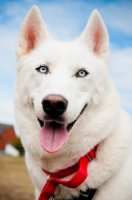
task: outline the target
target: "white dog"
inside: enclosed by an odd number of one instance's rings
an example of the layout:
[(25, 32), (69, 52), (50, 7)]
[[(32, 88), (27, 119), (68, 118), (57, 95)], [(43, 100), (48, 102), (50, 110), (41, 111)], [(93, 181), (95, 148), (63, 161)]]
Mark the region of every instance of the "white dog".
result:
[[(21, 133), (21, 138), (26, 154), (26, 163), (33, 183), (35, 187), (36, 199), (43, 200), (53, 199), (58, 200), (76, 199), (111, 200), (132, 200), (132, 128), (130, 118), (120, 106), (120, 101), (112, 81), (109, 75), (107, 66), (109, 57), (109, 40), (107, 30), (103, 21), (97, 10), (93, 11), (86, 27), (79, 38), (72, 42), (59, 42), (53, 40), (46, 28), (38, 8), (34, 5), (26, 17), (21, 27), (16, 51), (18, 58), (17, 79), (15, 89), (15, 110), (17, 122)], [(92, 158), (88, 152), (92, 152)], [(70, 168), (73, 171), (69, 172)]]

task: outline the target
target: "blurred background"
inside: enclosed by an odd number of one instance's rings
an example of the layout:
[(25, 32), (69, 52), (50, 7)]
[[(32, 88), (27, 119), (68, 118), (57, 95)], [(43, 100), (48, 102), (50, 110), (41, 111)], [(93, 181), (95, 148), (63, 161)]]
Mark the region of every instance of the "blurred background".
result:
[[(14, 117), (13, 104), (13, 90), (16, 74), (16, 62), (15, 47), (17, 42), (19, 30), (22, 22), (28, 11), (34, 4), (38, 6), (41, 12), (49, 32), (53, 35), (55, 39), (67, 41), (68, 40), (72, 40), (80, 35), (84, 28), (91, 13), (94, 9), (98, 9), (103, 18), (109, 32), (111, 55), (109, 65), (109, 70), (120, 96), (122, 106), (130, 115), (132, 118), (132, 0), (79, 0), (5, 0), (0, 2), (0, 148), (6, 148), (7, 154), (13, 151), (12, 155), (17, 156), (18, 154), (6, 143), (12, 143), (20, 151), (19, 155), (22, 155), (21, 148), (21, 144), (19, 144), (19, 139), (15, 135), (19, 136), (19, 134)], [(0, 180), (0, 185), (1, 189), (0, 194), (0, 200), (9, 200), (18, 199), (19, 194), (19, 200), (24, 199), (31, 199), (33, 196), (33, 189), (28, 178), (24, 179), (24, 174), (16, 174), (17, 171), (23, 170), (26, 178), (28, 176), (25, 170), (23, 159), (11, 160), (7, 156), (6, 159), (2, 157), (0, 160), (0, 177), (4, 176)], [(11, 188), (7, 187), (7, 183), (16, 178), (16, 175), (19, 177)], [(29, 192), (29, 196), (24, 196), (20, 195), (25, 191)], [(15, 168), (14, 175), (9, 173), (9, 164), (13, 172)], [(3, 195), (4, 188), (9, 188)], [(19, 186), (20, 182), (25, 184)], [(28, 185), (25, 189), (23, 185)], [(12, 193), (14, 196), (8, 196)], [(1, 153), (4, 150), (0, 149)], [(28, 186), (29, 191), (26, 190)], [(5, 163), (2, 166), (1, 163)], [(15, 193), (17, 197), (15, 198)]]

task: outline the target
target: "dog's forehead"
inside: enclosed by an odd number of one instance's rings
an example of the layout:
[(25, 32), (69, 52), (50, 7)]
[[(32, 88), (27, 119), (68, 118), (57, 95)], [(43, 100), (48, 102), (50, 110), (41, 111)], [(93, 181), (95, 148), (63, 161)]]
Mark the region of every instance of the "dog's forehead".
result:
[(93, 53), (89, 50), (87, 46), (80, 44), (82, 43), (76, 42), (67, 42), (53, 41), (49, 41), (41, 44), (42, 45), (38, 48), (39, 54), (39, 55), (41, 58), (44, 57), (47, 59), (47, 62), (53, 60), (51, 61), (56, 62), (62, 60), (63, 62), (66, 61), (72, 62), (78, 60), (82, 60), (86, 59), (84, 58), (89, 59), (87, 58), (93, 56)]

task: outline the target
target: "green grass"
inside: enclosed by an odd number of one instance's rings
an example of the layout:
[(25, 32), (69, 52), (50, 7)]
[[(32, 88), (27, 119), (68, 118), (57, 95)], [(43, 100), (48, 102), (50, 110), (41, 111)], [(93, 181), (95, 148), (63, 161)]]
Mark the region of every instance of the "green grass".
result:
[(17, 158), (5, 156), (0, 156), (0, 200), (34, 200), (34, 188), (29, 177), (25, 164), (24, 158), (22, 157)]

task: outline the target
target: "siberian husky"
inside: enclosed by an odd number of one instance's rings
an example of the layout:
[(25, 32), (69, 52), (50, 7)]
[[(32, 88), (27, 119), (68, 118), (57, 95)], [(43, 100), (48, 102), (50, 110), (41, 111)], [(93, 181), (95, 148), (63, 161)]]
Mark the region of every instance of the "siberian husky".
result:
[[(61, 200), (74, 199), (112, 200), (132, 200), (132, 130), (131, 121), (127, 113), (121, 107), (118, 95), (108, 72), (109, 48), (109, 39), (107, 30), (103, 21), (97, 10), (93, 11), (86, 27), (80, 36), (74, 42), (66, 42), (54, 41), (46, 28), (39, 10), (36, 6), (33, 6), (22, 24), (16, 49), (17, 57), (17, 78), (15, 88), (15, 113), (21, 136), (21, 138), (25, 151), (26, 163), (30, 176), (35, 187), (35, 199), (46, 199), (45, 194), (41, 197), (40, 196), (45, 185), (49, 183), (53, 173), (71, 168), (80, 163), (81, 158), (84, 158), (91, 149), (96, 149), (94, 158), (85, 165), (87, 173), (86, 177), (79, 184), (75, 181), (76, 187), (66, 186), (59, 184), (49, 199)], [(76, 169), (73, 174), (67, 175), (62, 179), (67, 182), (74, 177), (78, 169)], [(92, 198), (87, 194), (93, 190), (90, 189), (97, 189)], [(50, 186), (47, 192), (52, 189)]]

